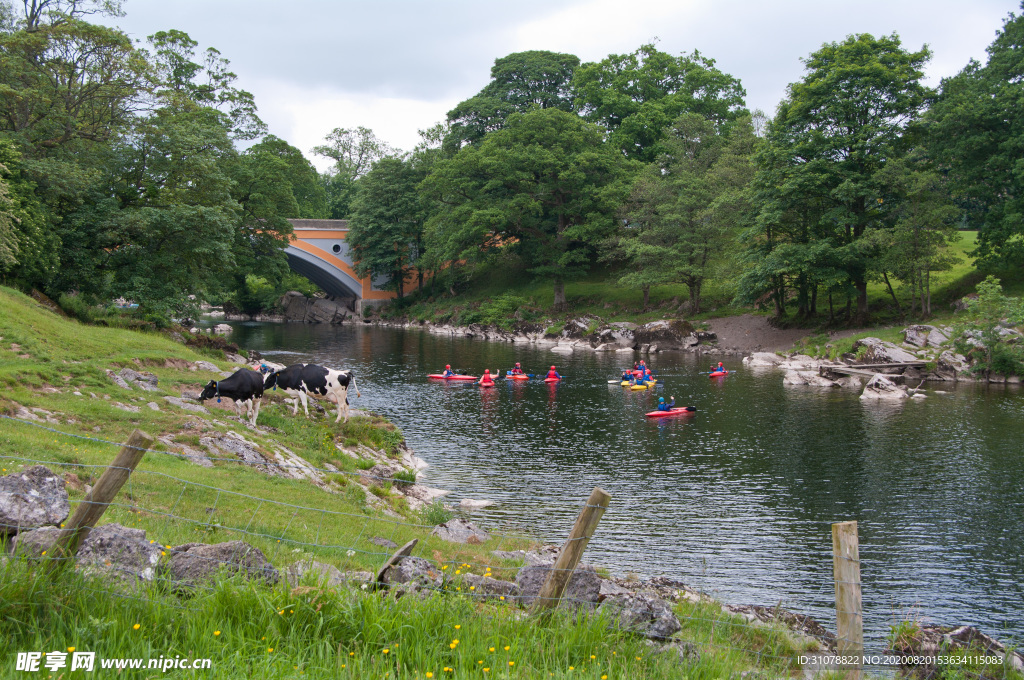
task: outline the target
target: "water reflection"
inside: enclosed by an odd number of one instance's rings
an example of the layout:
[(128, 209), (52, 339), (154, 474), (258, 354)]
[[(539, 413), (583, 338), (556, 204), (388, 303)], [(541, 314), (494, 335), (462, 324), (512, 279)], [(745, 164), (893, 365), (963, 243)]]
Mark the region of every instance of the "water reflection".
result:
[[(311, 360), (355, 370), (363, 396), (352, 404), (385, 413), (401, 427), (411, 446), (433, 466), (424, 472), (425, 483), (452, 490), (451, 498), (486, 498), (500, 503), (477, 517), (490, 527), (527, 530), (552, 542), (561, 542), (592, 487), (600, 486), (612, 494), (612, 504), (588, 549), (588, 559), (621, 572), (670, 575), (734, 602), (788, 605), (833, 622), (830, 522), (859, 520), (866, 628), (877, 643), (896, 612), (916, 606), (919, 615), (944, 624), (975, 623), (1005, 639), (1024, 635), (1020, 603), (1024, 597), (1024, 461), (1019, 440), (1024, 409), (1019, 390), (968, 385), (897, 405), (863, 402), (854, 391), (784, 386), (777, 372), (747, 371), (730, 359), (737, 372), (715, 381), (706, 376), (708, 357), (662, 353), (651, 358), (661, 377), (654, 390), (635, 391), (609, 384), (634, 357), (588, 352), (556, 357), (545, 349), (359, 326), (334, 327), (291, 325), (241, 327), (232, 339), (247, 348), (298, 353), (280, 356), (282, 361)], [(447, 363), (478, 376), (484, 367), (511, 366), (516, 360), (531, 368), (556, 363), (568, 378), (561, 383), (499, 381), (495, 388), (425, 379)], [(659, 397), (675, 395), (678, 405), (698, 407), (693, 418), (646, 419)]]

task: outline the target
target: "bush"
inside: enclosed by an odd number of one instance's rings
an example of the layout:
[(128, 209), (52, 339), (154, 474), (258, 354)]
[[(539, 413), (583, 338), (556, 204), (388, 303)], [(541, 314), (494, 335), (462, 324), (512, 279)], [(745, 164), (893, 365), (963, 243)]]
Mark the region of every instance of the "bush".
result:
[(445, 507), (443, 503), (439, 500), (435, 501), (423, 507), (420, 511), (421, 522), (426, 525), (434, 526), (448, 522), (455, 514), (454, 512)]

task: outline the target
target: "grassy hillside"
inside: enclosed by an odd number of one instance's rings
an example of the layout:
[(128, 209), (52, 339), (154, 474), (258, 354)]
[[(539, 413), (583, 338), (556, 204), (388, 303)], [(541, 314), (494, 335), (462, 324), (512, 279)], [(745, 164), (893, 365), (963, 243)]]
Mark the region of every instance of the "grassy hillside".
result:
[[(231, 578), (184, 598), (160, 583), (126, 588), (103, 578), (71, 572), (53, 576), (22, 560), (0, 560), (0, 637), (7, 641), (0, 653), (0, 677), (22, 676), (13, 670), (17, 651), (92, 650), (101, 658), (179, 656), (212, 659), (213, 672), (170, 670), (167, 677), (411, 677), (678, 678), (681, 671), (678, 658), (653, 652), (640, 638), (609, 628), (606, 619), (565, 615), (537, 619), (504, 601), (480, 602), (454, 575), (462, 572), (514, 579), (521, 563), (495, 558), (490, 551), (526, 548), (533, 543), (525, 537), (499, 536), (479, 546), (451, 544), (429, 535), (433, 517), (412, 511), (392, 489), (359, 476), (369, 462), (347, 455), (366, 446), (397, 452), (398, 434), (385, 420), (370, 415), (336, 426), (331, 419), (294, 418), (271, 396), (254, 431), (236, 419), (226, 404), (207, 403), (210, 413), (189, 412), (162, 399), (197, 388), (218, 374), (189, 368), (194, 361), (212, 360), (158, 334), (91, 327), (57, 316), (20, 293), (0, 287), (0, 414), (0, 467), (5, 475), (41, 461), (66, 478), (71, 498), (79, 501), (134, 428), (163, 439), (146, 456), (102, 521), (142, 528), (159, 545), (242, 539), (259, 548), (280, 570), (301, 559), (313, 558), (346, 570), (375, 571), (390, 553), (369, 540), (379, 536), (399, 543), (420, 538), (415, 554), (432, 560), (449, 576), (447, 593), (424, 599), (370, 594), (354, 588), (289, 587), (285, 582), (272, 589)], [(776, 627), (751, 628), (710, 603), (675, 605), (684, 625), (682, 636), (696, 645), (684, 672), (691, 678), (722, 678), (758, 668), (775, 676), (788, 673), (798, 646)], [(223, 453), (204, 449), (204, 441), (228, 436), (236, 432), (266, 454), (285, 448), (318, 468), (333, 467), (320, 481), (272, 477)], [(117, 387), (106, 374), (123, 366), (154, 372), (159, 378), (159, 393)], [(216, 460), (204, 468), (177, 453), (203, 450)], [(212, 358), (220, 369), (232, 369), (225, 360)], [(78, 671), (60, 677), (95, 677)]]

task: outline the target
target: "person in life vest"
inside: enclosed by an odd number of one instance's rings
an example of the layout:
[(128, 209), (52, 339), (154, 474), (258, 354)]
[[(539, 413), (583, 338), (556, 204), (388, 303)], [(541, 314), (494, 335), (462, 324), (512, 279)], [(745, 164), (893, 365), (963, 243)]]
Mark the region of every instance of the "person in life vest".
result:
[(653, 382), (653, 376), (649, 368), (645, 364), (642, 367), (644, 380), (646, 381)]
[(561, 377), (556, 370), (555, 366), (551, 366), (549, 371), (546, 377), (547, 378), (561, 379)]
[(646, 385), (648, 381), (645, 376), (642, 372), (640, 374), (634, 375), (630, 383), (631, 385), (640, 386)]
[(520, 362), (516, 362), (515, 367), (509, 371), (509, 374), (514, 375), (523, 375), (524, 373), (521, 367)]
[(485, 369), (484, 373), (478, 382), (478, 384), (488, 387), (494, 385), (494, 380), (490, 373), (489, 369)]
[(452, 370), (450, 365), (446, 365), (445, 369), (442, 374), (443, 376), (448, 377), (455, 375), (456, 375), (454, 371)]
[(663, 411), (670, 411), (674, 407), (675, 403), (674, 396), (672, 396), (670, 402), (666, 402), (664, 397), (659, 398), (658, 410)]
[(631, 381), (634, 377), (632, 370), (628, 369), (624, 369), (622, 376), (622, 381)]
[(718, 362), (717, 366), (713, 369), (717, 372), (727, 372), (722, 362)]

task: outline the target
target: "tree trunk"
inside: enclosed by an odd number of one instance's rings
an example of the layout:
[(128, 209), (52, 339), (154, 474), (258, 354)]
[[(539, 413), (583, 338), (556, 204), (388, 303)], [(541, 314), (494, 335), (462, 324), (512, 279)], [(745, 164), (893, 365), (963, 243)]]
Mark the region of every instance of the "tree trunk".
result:
[(567, 303), (565, 293), (565, 287), (564, 280), (560, 278), (556, 278), (554, 282), (554, 301), (553, 308), (555, 312), (564, 312), (567, 308)]
[(902, 321), (904, 317), (903, 311), (899, 302), (895, 294), (887, 275), (887, 272), (883, 271), (883, 277), (886, 284), (888, 290), (896, 306), (898, 312)]
[(852, 300), (848, 292), (846, 294), (845, 319), (846, 323), (849, 323), (851, 321), (852, 311)]
[(811, 288), (810, 309), (809, 311), (811, 316), (817, 316), (817, 301), (818, 287), (815, 283)]
[(418, 284), (418, 291), (422, 293), (424, 286), (424, 275), (422, 270), (417, 266)]
[(869, 314), (867, 294), (867, 280), (860, 280), (855, 282), (855, 287), (857, 291), (857, 305), (856, 320), (857, 324), (862, 326), (867, 324)]
[(775, 308), (775, 314), (776, 318), (782, 318), (785, 314), (785, 307), (784, 303), (785, 297), (785, 288), (782, 282), (780, 280), (772, 294)]
[(925, 280), (924, 285), (926, 292), (926, 302), (927, 304), (925, 312), (927, 316), (931, 317), (931, 306), (930, 283), (930, 270), (926, 268), (925, 273)]
[(828, 294), (829, 316), (829, 324), (834, 323), (834, 315), (833, 298), (832, 291), (833, 290), (829, 289)]
[(688, 285), (690, 296), (690, 312), (692, 316), (700, 313), (700, 306), (701, 284), (699, 283)]
[(649, 298), (650, 286), (643, 286), (642, 289), (642, 294), (643, 302), (642, 306), (644, 311), (646, 311), (648, 307), (649, 303)]

